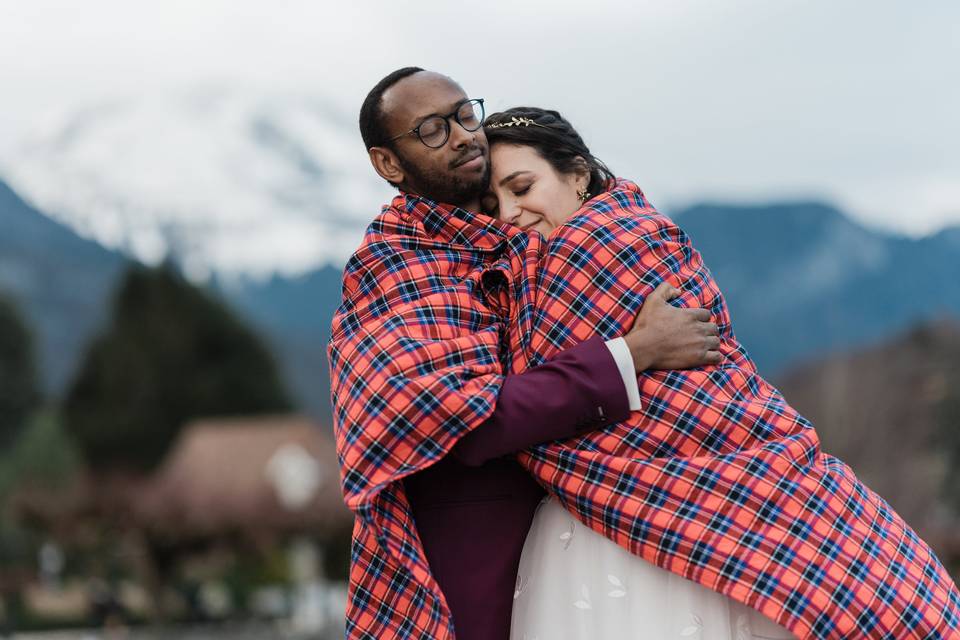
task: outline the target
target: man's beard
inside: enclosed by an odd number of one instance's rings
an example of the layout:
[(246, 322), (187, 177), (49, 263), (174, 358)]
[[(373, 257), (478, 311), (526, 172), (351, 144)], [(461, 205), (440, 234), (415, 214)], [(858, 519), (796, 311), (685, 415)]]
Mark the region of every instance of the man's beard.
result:
[(401, 154), (397, 153), (398, 161), (405, 174), (405, 183), (416, 193), (437, 202), (461, 206), (476, 201), (488, 188), (490, 176), (490, 166), (488, 161), (482, 173), (472, 180), (466, 180), (454, 174), (452, 170), (441, 174), (424, 171), (414, 163), (408, 162)]

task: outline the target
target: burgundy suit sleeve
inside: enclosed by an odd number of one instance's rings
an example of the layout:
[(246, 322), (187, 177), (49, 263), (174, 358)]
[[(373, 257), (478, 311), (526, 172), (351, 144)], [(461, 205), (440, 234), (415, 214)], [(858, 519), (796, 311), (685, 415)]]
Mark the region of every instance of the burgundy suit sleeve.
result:
[(466, 465), (478, 466), (491, 459), (517, 452), (532, 445), (573, 436), (583, 431), (624, 420), (630, 412), (627, 393), (615, 361), (601, 337), (594, 337), (521, 374), (509, 375), (505, 378), (493, 414), (483, 423), (458, 441), (450, 453)]

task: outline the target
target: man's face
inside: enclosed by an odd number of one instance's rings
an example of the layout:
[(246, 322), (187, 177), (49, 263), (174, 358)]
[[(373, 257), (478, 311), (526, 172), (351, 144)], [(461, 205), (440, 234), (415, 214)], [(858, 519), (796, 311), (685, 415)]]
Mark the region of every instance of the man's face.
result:
[[(450, 134), (445, 144), (438, 148), (428, 148), (413, 134), (403, 136), (393, 142), (393, 148), (404, 173), (401, 185), (405, 190), (442, 202), (460, 206), (475, 206), (480, 194), (486, 190), (489, 180), (489, 154), (486, 138), (482, 128), (469, 133), (453, 119), (449, 118)], [(449, 78), (432, 72), (422, 71), (400, 80), (383, 95), (383, 110), (388, 138), (417, 127), (428, 116), (449, 114), (468, 98), (460, 87)]]

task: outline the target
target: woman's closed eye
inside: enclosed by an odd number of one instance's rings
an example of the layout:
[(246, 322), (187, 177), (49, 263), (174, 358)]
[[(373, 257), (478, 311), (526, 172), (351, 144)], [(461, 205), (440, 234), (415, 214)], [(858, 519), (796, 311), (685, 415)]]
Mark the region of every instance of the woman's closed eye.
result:
[(514, 196), (519, 197), (524, 195), (529, 192), (530, 189), (532, 185), (528, 185), (520, 189), (514, 190), (513, 192)]

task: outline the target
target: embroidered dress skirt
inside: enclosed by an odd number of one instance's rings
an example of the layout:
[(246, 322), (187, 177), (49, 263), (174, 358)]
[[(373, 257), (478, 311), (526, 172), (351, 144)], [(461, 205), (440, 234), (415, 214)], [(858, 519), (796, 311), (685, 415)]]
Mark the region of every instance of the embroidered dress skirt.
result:
[(514, 598), (510, 640), (534, 640), (615, 638), (708, 640), (793, 639), (794, 635), (756, 611), (736, 601), (658, 567), (632, 554), (584, 525), (551, 498), (545, 498), (539, 506), (522, 552)]

